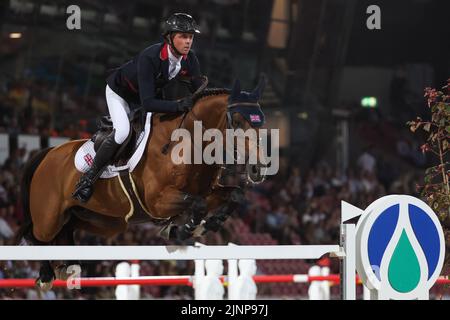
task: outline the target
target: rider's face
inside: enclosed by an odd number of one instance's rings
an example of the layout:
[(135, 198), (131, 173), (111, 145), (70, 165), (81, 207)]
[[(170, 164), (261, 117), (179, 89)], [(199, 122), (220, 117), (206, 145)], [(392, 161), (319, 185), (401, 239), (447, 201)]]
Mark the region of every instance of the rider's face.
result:
[(194, 35), (190, 33), (176, 33), (174, 37), (173, 38), (173, 44), (178, 51), (184, 55), (188, 54), (188, 53), (191, 48), (193, 41)]

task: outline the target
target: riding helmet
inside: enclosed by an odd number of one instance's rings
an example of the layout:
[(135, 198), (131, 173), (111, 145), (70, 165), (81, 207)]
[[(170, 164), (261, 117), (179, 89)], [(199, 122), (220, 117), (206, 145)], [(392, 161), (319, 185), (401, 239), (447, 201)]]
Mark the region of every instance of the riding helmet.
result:
[(173, 32), (198, 33), (200, 33), (198, 26), (192, 16), (185, 13), (175, 13), (168, 18), (165, 23), (163, 36)]

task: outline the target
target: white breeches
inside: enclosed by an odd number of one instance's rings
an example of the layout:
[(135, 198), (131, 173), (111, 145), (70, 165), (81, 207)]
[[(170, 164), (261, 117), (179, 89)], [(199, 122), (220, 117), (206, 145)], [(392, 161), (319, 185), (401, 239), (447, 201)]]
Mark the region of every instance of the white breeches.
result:
[(128, 103), (121, 97), (117, 94), (107, 85), (106, 88), (106, 96), (107, 104), (110, 116), (115, 130), (114, 139), (117, 144), (121, 144), (125, 141), (129, 134), (130, 130), (130, 123), (128, 117), (130, 111)]

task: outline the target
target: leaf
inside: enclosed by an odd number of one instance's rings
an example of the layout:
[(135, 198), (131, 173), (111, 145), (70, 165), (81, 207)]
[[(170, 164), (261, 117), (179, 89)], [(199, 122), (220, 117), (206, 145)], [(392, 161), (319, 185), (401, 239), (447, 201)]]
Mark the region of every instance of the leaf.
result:
[(424, 125), (423, 128), (426, 132), (429, 132), (430, 131), (430, 127), (431, 125), (432, 124), (428, 123)]
[(437, 133), (433, 134), (429, 137), (431, 137), (431, 141), (433, 142), (437, 139), (438, 135)]
[(447, 132), (450, 133), (450, 126), (447, 126), (446, 129)]
[(437, 112), (434, 112), (434, 110), (432, 116), (431, 121), (433, 122), (437, 122), (439, 117), (438, 116)]
[(448, 140), (444, 140), (442, 144), (443, 150), (444, 151), (448, 149), (449, 145), (449, 144)]
[(416, 123), (412, 125), (411, 125), (410, 129), (413, 133), (415, 132), (420, 128), (421, 124), (422, 123)]

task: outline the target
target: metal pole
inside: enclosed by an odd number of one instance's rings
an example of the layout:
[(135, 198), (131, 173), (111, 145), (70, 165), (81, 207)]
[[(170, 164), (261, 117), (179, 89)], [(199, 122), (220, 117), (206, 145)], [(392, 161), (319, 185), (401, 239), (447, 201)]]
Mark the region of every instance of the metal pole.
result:
[(341, 260), (341, 298), (344, 300), (356, 300), (356, 251), (355, 244), (356, 232), (356, 228), (355, 224), (341, 224), (341, 246), (344, 250), (345, 254), (343, 260)]

